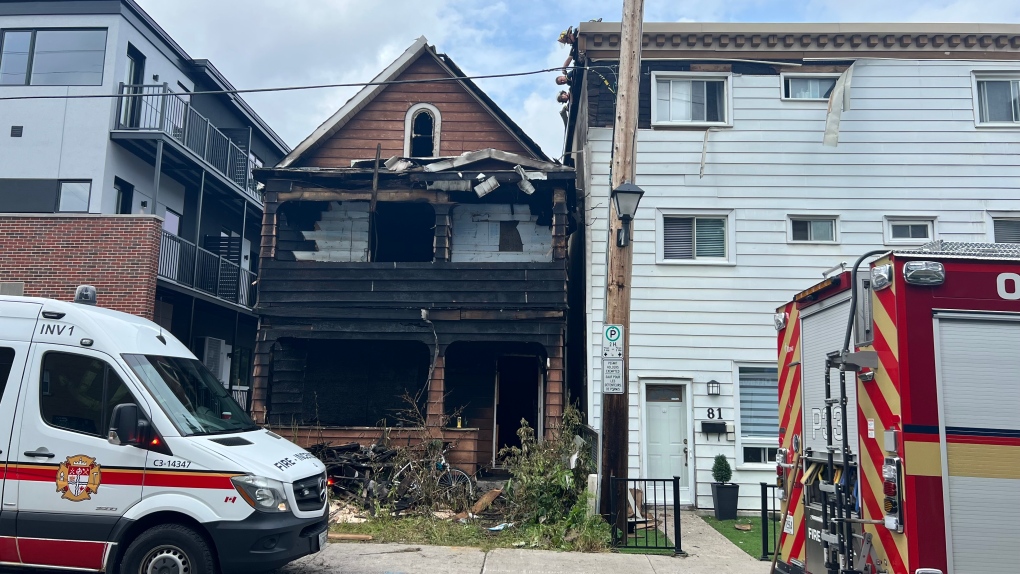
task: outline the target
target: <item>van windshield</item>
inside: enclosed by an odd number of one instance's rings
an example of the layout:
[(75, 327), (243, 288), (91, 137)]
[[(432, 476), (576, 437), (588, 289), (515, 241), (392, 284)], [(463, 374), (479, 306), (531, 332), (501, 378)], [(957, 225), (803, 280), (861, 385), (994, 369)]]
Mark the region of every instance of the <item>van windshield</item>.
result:
[(223, 386), (200, 361), (193, 359), (148, 355), (124, 354), (123, 358), (175, 425), (182, 436), (217, 434), (251, 431), (259, 428), (230, 395)]

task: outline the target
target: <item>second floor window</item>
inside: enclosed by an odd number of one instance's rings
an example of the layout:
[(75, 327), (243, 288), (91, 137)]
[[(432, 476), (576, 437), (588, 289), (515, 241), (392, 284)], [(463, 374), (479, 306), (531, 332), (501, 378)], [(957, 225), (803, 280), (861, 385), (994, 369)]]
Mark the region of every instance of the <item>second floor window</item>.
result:
[(707, 76), (695, 75), (675, 76), (653, 75), (653, 97), (652, 124), (661, 126), (676, 125), (724, 125), (729, 123), (727, 86), (728, 76)]
[(783, 83), (783, 99), (808, 100), (821, 100), (828, 99), (835, 86), (838, 76), (784, 76)]
[(10, 30), (4, 31), (0, 48), (0, 85), (102, 86), (106, 51), (107, 31), (103, 29), (54, 29), (50, 30)]
[(405, 157), (435, 157), (439, 155), (440, 144), (441, 115), (438, 108), (430, 104), (420, 103), (410, 107), (405, 116)]
[(1020, 123), (1020, 80), (1007, 78), (999, 79), (977, 79), (977, 104), (979, 124), (1013, 124)]
[(791, 219), (791, 240), (795, 242), (835, 242), (836, 238), (835, 231), (835, 219), (823, 217), (813, 218), (798, 217)]
[(668, 215), (663, 217), (663, 260), (725, 260), (727, 256), (726, 217), (689, 217)]

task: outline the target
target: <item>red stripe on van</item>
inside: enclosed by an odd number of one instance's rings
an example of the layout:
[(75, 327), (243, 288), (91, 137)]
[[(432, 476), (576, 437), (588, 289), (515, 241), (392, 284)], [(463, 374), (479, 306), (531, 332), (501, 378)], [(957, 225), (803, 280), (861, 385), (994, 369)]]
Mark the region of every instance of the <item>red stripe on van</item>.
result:
[(103, 569), (107, 543), (102, 542), (73, 541), (48, 539), (18, 538), (17, 544), (23, 564), (52, 567), (85, 569), (98, 571)]
[(0, 537), (0, 562), (13, 563), (20, 563), (20, 558), (18, 554), (16, 539), (13, 537)]

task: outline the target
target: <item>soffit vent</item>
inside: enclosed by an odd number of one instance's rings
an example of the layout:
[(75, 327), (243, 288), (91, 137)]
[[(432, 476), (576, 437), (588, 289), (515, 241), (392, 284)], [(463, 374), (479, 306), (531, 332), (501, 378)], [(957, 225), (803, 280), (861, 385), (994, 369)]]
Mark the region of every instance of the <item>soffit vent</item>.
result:
[(16, 125), (18, 126), (11, 126), (11, 137), (19, 138), (23, 136), (24, 126)]

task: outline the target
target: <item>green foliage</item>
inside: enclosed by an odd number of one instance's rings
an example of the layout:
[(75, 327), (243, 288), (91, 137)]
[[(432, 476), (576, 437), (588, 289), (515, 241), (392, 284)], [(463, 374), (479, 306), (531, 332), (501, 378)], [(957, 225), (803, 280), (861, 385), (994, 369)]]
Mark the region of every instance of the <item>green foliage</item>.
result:
[[(584, 503), (587, 475), (594, 472), (595, 461), (591, 459), (588, 449), (575, 443), (574, 437), (581, 425), (581, 414), (575, 407), (567, 407), (564, 412), (561, 427), (554, 437), (541, 442), (536, 439), (535, 432), (523, 419), (518, 434), (522, 446), (504, 448), (500, 453), (512, 477), (507, 486), (505, 494), (508, 502), (508, 519), (521, 524), (532, 524), (557, 523), (568, 520), (579, 501)], [(571, 459), (576, 456), (576, 462), (571, 468)]]
[(730, 465), (726, 456), (722, 454), (716, 455), (712, 469), (713, 480), (717, 483), (729, 483), (732, 477), (732, 470)]

